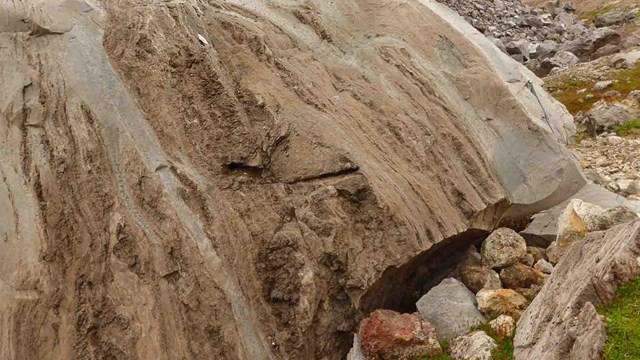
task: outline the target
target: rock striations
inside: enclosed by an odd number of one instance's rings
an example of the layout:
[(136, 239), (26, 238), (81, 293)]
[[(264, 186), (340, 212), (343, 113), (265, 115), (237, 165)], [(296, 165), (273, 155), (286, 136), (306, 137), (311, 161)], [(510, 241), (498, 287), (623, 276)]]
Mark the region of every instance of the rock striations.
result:
[(0, 1), (0, 359), (77, 358), (338, 359), (346, 356), (359, 319), (387, 293), (375, 290), (406, 286), (404, 276), (390, 281), (385, 275), (433, 249), (446, 253), (453, 240), (472, 241), (469, 235), (493, 230), (501, 220), (517, 219), (565, 200), (585, 183), (578, 166), (563, 145), (574, 133), (572, 117), (540, 87), (541, 82), (447, 8), (429, 0), (260, 1), (73, 0)]

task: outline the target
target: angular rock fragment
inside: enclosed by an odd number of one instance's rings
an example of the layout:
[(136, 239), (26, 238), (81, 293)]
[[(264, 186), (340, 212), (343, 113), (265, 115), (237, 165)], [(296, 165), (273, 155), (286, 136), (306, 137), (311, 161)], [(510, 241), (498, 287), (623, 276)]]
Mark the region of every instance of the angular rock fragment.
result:
[(491, 268), (500, 268), (514, 264), (520, 260), (526, 255), (527, 249), (525, 240), (513, 230), (506, 228), (501, 228), (494, 231), (483, 243), (481, 248), (482, 264)]
[(608, 230), (590, 233), (585, 240), (572, 247), (555, 268), (548, 281), (527, 309), (518, 323), (514, 342), (516, 359), (578, 360), (600, 360), (606, 339), (605, 324), (594, 308), (604, 305), (613, 299), (616, 289), (620, 284), (636, 279), (640, 274), (640, 263), (637, 258), (640, 253), (640, 219)]
[(516, 323), (514, 319), (507, 315), (501, 315), (488, 323), (491, 328), (499, 338), (506, 338), (512, 336), (515, 330)]
[(516, 291), (511, 289), (504, 289), (494, 290), (482, 289), (476, 296), (478, 304), (478, 309), (488, 317), (493, 318), (503, 315), (509, 315), (515, 319), (519, 319), (522, 313), (527, 308), (527, 299)]
[(436, 336), (435, 327), (416, 314), (402, 314), (389, 310), (376, 310), (360, 323), (359, 337), (363, 353), (366, 359), (389, 360), (415, 360), (417, 357), (440, 354), (442, 350)]
[(464, 284), (457, 280), (452, 278), (446, 278), (438, 285), (433, 288), (415, 304), (421, 316), (435, 326), (437, 336), (439, 340), (449, 340), (457, 336), (467, 333), (471, 327), (478, 325), (484, 322), (485, 318), (478, 310), (475, 295)]
[(450, 355), (457, 360), (491, 360), (493, 351), (497, 346), (495, 341), (483, 331), (476, 331), (467, 335), (455, 338), (451, 341), (449, 349), (450, 349)]
[(500, 280), (499, 274), (490, 268), (481, 266), (465, 266), (460, 271), (461, 280), (468, 289), (475, 293), (484, 288), (489, 289), (498, 289), (502, 288)]

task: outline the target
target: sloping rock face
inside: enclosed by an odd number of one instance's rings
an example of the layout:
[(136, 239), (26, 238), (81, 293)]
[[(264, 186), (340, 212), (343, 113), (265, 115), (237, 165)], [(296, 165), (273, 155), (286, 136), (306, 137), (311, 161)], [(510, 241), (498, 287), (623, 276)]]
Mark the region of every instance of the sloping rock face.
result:
[(556, 266), (547, 282), (518, 322), (514, 342), (516, 359), (570, 359), (600, 359), (606, 339), (605, 325), (594, 308), (611, 301), (617, 288), (621, 283), (633, 280), (640, 275), (640, 264), (637, 259), (640, 252), (640, 220), (628, 224), (617, 226), (607, 231), (596, 232), (588, 234), (586, 239), (571, 247), (569, 251)]
[[(471, 229), (495, 229), (499, 220), (535, 212), (563, 200), (584, 184), (578, 169), (560, 143), (572, 137), (572, 117), (542, 90), (538, 79), (504, 55), (454, 13), (438, 4), (426, 0), (268, 1), (52, 0), (0, 1), (0, 359), (91, 358), (339, 359), (347, 353), (366, 295), (372, 305), (376, 289), (386, 288), (384, 273)], [(524, 87), (531, 80), (538, 97)]]

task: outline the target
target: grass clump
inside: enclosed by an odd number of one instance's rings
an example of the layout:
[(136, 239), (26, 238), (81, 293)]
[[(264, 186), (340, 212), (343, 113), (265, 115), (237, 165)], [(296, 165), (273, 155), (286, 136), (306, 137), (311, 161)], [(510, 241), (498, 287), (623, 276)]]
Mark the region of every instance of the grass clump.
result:
[(511, 360), (515, 357), (513, 356), (514, 350), (513, 342), (515, 333), (508, 337), (502, 337), (498, 336), (488, 323), (478, 325), (475, 330), (482, 330), (488, 335), (496, 341), (497, 347), (493, 350), (492, 355), (492, 360)]
[[(472, 328), (470, 332), (481, 330), (495, 340), (497, 344), (497, 346), (492, 353), (492, 360), (513, 360), (514, 349), (513, 344), (514, 335), (504, 338), (498, 336), (488, 323), (485, 323)], [(417, 360), (454, 360), (449, 354), (449, 343), (445, 341), (440, 343), (444, 354), (428, 356), (418, 358)]]
[(602, 15), (611, 11), (614, 10), (614, 5), (610, 4), (599, 9), (593, 10), (587, 13), (583, 20), (585, 22), (588, 24), (592, 24), (597, 16)]
[(640, 277), (634, 281), (620, 286), (616, 292), (616, 296), (610, 304), (598, 309), (598, 312), (605, 317), (607, 329), (607, 341), (603, 359), (608, 360), (640, 359)]
[(614, 129), (615, 133), (620, 136), (639, 135), (640, 135), (640, 119), (636, 119), (631, 121), (630, 121), (623, 124)]
[(449, 354), (449, 345), (448, 341), (444, 341), (440, 343), (443, 353), (438, 355), (431, 355), (419, 357), (417, 360), (455, 360)]
[[(613, 102), (622, 100), (628, 96), (630, 92), (640, 88), (640, 62), (634, 68), (615, 72), (611, 74), (609, 78), (616, 81), (613, 85), (605, 89), (598, 91), (592, 89), (595, 83), (593, 80), (589, 81), (571, 78), (567, 78), (558, 80), (553, 83), (548, 84), (547, 88), (553, 95), (556, 99), (565, 105), (570, 113), (575, 115), (582, 111), (587, 111), (599, 100), (604, 99), (608, 102)], [(615, 90), (619, 93), (617, 96), (609, 97), (603, 95), (611, 90)], [(585, 91), (580, 92), (583, 88)]]

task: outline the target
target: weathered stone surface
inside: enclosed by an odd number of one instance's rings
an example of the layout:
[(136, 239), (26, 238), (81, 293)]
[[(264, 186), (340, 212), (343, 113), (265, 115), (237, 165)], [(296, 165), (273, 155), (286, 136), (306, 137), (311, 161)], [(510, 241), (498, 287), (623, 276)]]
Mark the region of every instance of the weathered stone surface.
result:
[[(565, 199), (584, 184), (578, 166), (564, 145), (574, 134), (572, 115), (542, 89), (542, 81), (511, 59), (449, 9), (430, 0), (312, 1), (270, 0), (239, 1), (87, 0), (1, 0), (0, 5), (0, 284), (0, 316), (3, 330), (1, 359), (80, 358), (175, 358), (187, 353), (215, 359), (343, 358), (351, 347), (344, 334), (356, 329), (358, 315), (414, 293), (425, 284), (408, 280), (413, 269), (402, 268), (437, 245), (445, 253), (453, 237), (495, 229), (500, 221), (532, 214)], [(523, 88), (530, 80), (536, 94)]]
[(478, 310), (475, 295), (464, 284), (457, 280), (452, 278), (446, 278), (438, 285), (433, 288), (418, 301), (416, 305), (419, 313), (428, 321), (435, 326), (437, 336), (439, 340), (449, 340), (457, 336), (467, 333), (470, 328), (484, 322), (485, 318)]
[(501, 270), (500, 275), (500, 279), (504, 287), (513, 289), (522, 288), (528, 288), (534, 285), (543, 285), (546, 279), (545, 275), (539, 271), (523, 264), (517, 263)]
[(354, 337), (353, 345), (347, 356), (347, 360), (365, 360), (358, 334), (355, 334)]
[(511, 317), (506, 315), (501, 315), (496, 318), (490, 321), (489, 325), (498, 337), (502, 338), (506, 338), (514, 334), (516, 324), (515, 320)]
[(509, 315), (515, 319), (519, 319), (522, 313), (526, 309), (527, 303), (527, 299), (517, 292), (511, 289), (504, 289), (494, 290), (482, 289), (476, 296), (478, 304), (478, 309), (484, 313), (487, 317), (494, 318), (503, 315)]
[(519, 234), (512, 230), (507, 228), (501, 228), (496, 230), (486, 238), (481, 247), (482, 265), (492, 268), (498, 268), (508, 266), (514, 264), (520, 260), (526, 255), (527, 251), (526, 241)]
[(553, 270), (553, 265), (549, 262), (543, 259), (540, 259), (535, 263), (534, 268), (539, 271), (545, 274), (550, 274)]
[(626, 206), (618, 206), (613, 208), (605, 210), (598, 216), (593, 220), (589, 227), (591, 231), (602, 230), (606, 230), (616, 225), (622, 224), (634, 221), (638, 219), (638, 214), (633, 210)]
[(540, 260), (542, 259), (546, 260), (546, 249), (544, 248), (532, 246), (528, 246), (527, 249), (527, 253), (531, 255), (533, 255), (532, 256), (534, 260), (534, 264)]
[(499, 274), (490, 268), (482, 266), (466, 266), (461, 269), (460, 274), (461, 280), (468, 289), (475, 293), (484, 288), (489, 289), (498, 289), (502, 288), (500, 280)]
[(593, 22), (596, 27), (604, 27), (608, 26), (617, 25), (630, 20), (633, 19), (633, 14), (628, 11), (622, 10), (614, 10), (603, 13), (604, 14), (599, 14), (594, 18)]
[(359, 333), (359, 337), (363, 353), (366, 359), (389, 360), (414, 360), (420, 356), (440, 354), (442, 350), (436, 336), (435, 327), (415, 314), (402, 314), (389, 310), (376, 310), (361, 322)]
[(526, 288), (518, 288), (514, 289), (517, 293), (521, 295), (529, 302), (531, 302), (537, 295), (540, 291), (542, 287), (541, 285), (531, 285), (530, 287)]
[(558, 219), (558, 235), (556, 240), (547, 250), (547, 256), (552, 263), (557, 263), (559, 259), (573, 243), (582, 240), (587, 233), (594, 230), (595, 221), (602, 212), (602, 208), (596, 205), (591, 204), (578, 199), (574, 199), (570, 201), (565, 210)]
[(635, 119), (640, 118), (640, 106), (636, 100), (625, 99), (621, 101), (612, 103), (601, 100), (594, 104), (590, 110), (588, 111), (586, 116), (589, 116), (594, 119), (599, 133), (605, 131), (609, 130), (624, 123)]
[(450, 355), (457, 360), (492, 360), (492, 352), (497, 346), (495, 341), (483, 331), (475, 331), (470, 334), (458, 337), (454, 339), (450, 342)]
[(522, 359), (574, 360), (595, 360), (600, 358), (606, 338), (603, 322), (597, 314), (594, 307), (603, 305), (612, 300), (616, 289), (620, 284), (634, 279), (640, 275), (640, 264), (637, 259), (640, 252), (640, 220), (628, 224), (617, 226), (607, 231), (590, 233), (585, 240), (572, 247), (557, 265), (544, 287), (528, 308), (518, 323), (515, 340), (515, 358)]
[(559, 230), (557, 239), (547, 250), (547, 256), (552, 263), (556, 263), (572, 243), (582, 240), (589, 231), (605, 230), (615, 225), (629, 222), (638, 219), (636, 212), (625, 206), (617, 206), (613, 208), (605, 210), (595, 205), (584, 202), (580, 200), (572, 200), (565, 211), (558, 220), (558, 228)]

